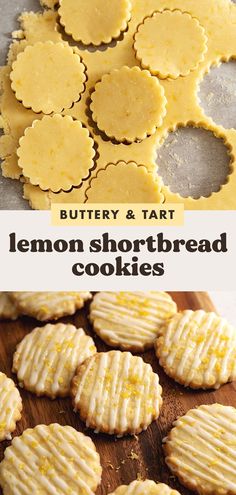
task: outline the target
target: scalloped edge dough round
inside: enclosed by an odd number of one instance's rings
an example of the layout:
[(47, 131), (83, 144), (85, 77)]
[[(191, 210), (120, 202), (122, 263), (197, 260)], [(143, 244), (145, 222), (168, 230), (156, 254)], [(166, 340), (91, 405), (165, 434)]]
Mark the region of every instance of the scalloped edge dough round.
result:
[(20, 315), (21, 314), (16, 305), (12, 300), (8, 292), (0, 292), (0, 319), (5, 319), (16, 320)]
[(11, 439), (11, 434), (16, 430), (16, 424), (21, 418), (22, 408), (23, 410), (22, 400), (19, 392), (15, 384), (12, 379), (8, 378), (4, 373), (0, 372), (0, 401), (1, 405), (0, 414), (0, 442)]
[(110, 493), (110, 495), (145, 495), (143, 494), (152, 495), (180, 495), (179, 491), (174, 490), (167, 485), (162, 483), (156, 483), (152, 480), (148, 480), (140, 481), (136, 480), (127, 485), (123, 485), (117, 488), (114, 492)]

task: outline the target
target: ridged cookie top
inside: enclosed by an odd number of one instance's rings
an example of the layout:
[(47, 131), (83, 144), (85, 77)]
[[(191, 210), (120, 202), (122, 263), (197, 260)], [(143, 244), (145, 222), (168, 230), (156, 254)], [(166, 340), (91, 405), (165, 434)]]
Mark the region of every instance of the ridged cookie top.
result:
[(175, 491), (165, 484), (161, 483), (156, 484), (155, 482), (151, 480), (140, 481), (135, 480), (131, 484), (127, 486), (123, 485), (117, 488), (111, 495), (180, 495), (179, 492)]
[(16, 426), (16, 422), (21, 419), (22, 403), (20, 394), (13, 381), (6, 376), (5, 374), (0, 372), (0, 429), (0, 441), (2, 441), (9, 438), (10, 434), (15, 430)]

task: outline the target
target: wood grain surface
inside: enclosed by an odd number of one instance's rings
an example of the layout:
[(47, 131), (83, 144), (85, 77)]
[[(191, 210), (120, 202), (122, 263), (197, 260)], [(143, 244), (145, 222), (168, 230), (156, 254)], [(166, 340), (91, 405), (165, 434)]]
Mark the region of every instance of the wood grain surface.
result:
[[(159, 374), (161, 384), (163, 388), (163, 396), (164, 402), (159, 419), (150, 426), (147, 431), (142, 433), (137, 437), (127, 437), (120, 439), (102, 434), (97, 435), (85, 428), (78, 415), (73, 412), (70, 399), (52, 401), (46, 398), (39, 398), (23, 390), (21, 392), (24, 407), (22, 420), (18, 424), (17, 430), (14, 435), (20, 435), (24, 429), (41, 424), (49, 424), (56, 421), (62, 425), (69, 425), (91, 436), (95, 443), (100, 454), (103, 468), (103, 475), (102, 484), (97, 493), (101, 495), (108, 494), (121, 484), (127, 484), (139, 477), (145, 479), (147, 478), (167, 483), (184, 495), (190, 494), (171, 474), (165, 464), (162, 448), (162, 440), (170, 429), (173, 421), (180, 415), (184, 414), (191, 408), (203, 404), (218, 402), (223, 404), (236, 406), (236, 383), (228, 384), (217, 391), (195, 391), (182, 387), (166, 376), (158, 364), (153, 350), (143, 353), (143, 359), (151, 364), (155, 372)], [(11, 372), (13, 354), (17, 345), (27, 333), (40, 324), (36, 321), (25, 317), (13, 322), (0, 322), (0, 370), (16, 381), (16, 377)], [(208, 311), (215, 309), (206, 293), (200, 292), (171, 293), (181, 311), (188, 308), (195, 310), (202, 308)], [(79, 312), (73, 317), (65, 318), (60, 321), (70, 322), (83, 327), (89, 335), (93, 336), (99, 351), (110, 349), (95, 335), (87, 319), (88, 304), (85, 309)], [(4, 454), (4, 450), (11, 442), (3, 442), (0, 446), (0, 455), (2, 460)], [(137, 454), (137, 458), (132, 459), (132, 453)]]

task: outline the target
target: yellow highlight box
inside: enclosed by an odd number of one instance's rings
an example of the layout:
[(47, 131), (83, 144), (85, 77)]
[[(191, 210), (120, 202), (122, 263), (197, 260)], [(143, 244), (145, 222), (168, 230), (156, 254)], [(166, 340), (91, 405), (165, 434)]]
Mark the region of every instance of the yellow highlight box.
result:
[(151, 204), (91, 204), (59, 204), (52, 204), (51, 213), (52, 225), (55, 226), (180, 226), (184, 224), (184, 204), (167, 204), (163, 205)]

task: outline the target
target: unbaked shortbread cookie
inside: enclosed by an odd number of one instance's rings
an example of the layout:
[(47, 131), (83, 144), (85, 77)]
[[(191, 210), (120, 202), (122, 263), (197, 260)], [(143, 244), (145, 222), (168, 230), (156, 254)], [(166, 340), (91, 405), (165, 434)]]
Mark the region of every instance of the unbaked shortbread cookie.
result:
[(86, 423), (87, 427), (91, 427), (97, 432), (101, 431), (107, 433), (122, 436), (126, 434), (137, 434), (147, 429), (151, 422), (159, 417), (160, 410), (162, 403), (162, 389), (159, 384), (159, 379), (158, 375), (154, 373), (150, 365), (144, 362), (141, 357), (133, 356), (130, 352), (111, 351), (106, 353), (99, 353), (86, 360), (79, 368), (77, 374), (72, 381), (72, 393), (74, 409), (79, 412), (81, 417)]
[(79, 186), (88, 175), (90, 170), (94, 164), (93, 158), (95, 157), (94, 140), (90, 137), (88, 129), (84, 127), (80, 121), (74, 120), (69, 116), (62, 116), (57, 114), (52, 117), (46, 116), (41, 120), (37, 120), (33, 122), (32, 126), (26, 129), (23, 137), (20, 139), (17, 154), (19, 158), (18, 164), (21, 169), (24, 176), (34, 185), (39, 185), (42, 190), (49, 190), (56, 192), (61, 190), (68, 191), (74, 186)]
[(13, 320), (17, 319), (20, 314), (15, 304), (12, 300), (7, 292), (0, 292), (0, 319), (9, 319)]
[(153, 346), (162, 324), (173, 316), (177, 311), (177, 306), (170, 296), (164, 292), (153, 291), (151, 292), (101, 292), (96, 294), (90, 306), (90, 317), (95, 331), (108, 345), (118, 347), (124, 350), (129, 350), (135, 352), (141, 352)]
[(202, 310), (195, 311), (187, 310), (183, 312), (176, 314), (170, 321), (163, 325), (156, 343), (156, 351), (160, 364), (164, 369), (167, 374), (183, 385), (195, 388), (218, 388), (225, 383), (236, 379), (236, 330), (224, 319), (212, 312), (208, 313)]
[(43, 42), (39, 42), (31, 46), (27, 46), (25, 50), (18, 55), (17, 59), (12, 66), (12, 71), (10, 75), (12, 88), (15, 93), (17, 99), (21, 101), (26, 108), (31, 108), (35, 113), (43, 112), (44, 114), (59, 113), (64, 109), (69, 109), (73, 103), (77, 102), (84, 91), (86, 78), (85, 71), (85, 67), (81, 60), (80, 56), (66, 43), (54, 43), (50, 41)]
[(11, 433), (15, 431), (16, 427), (16, 423), (21, 419), (22, 405), (22, 400), (18, 390), (15, 385), (13, 381), (7, 377), (4, 373), (0, 372), (0, 442), (11, 438)]
[(216, 404), (212, 405), (204, 405), (190, 411), (184, 416), (180, 418), (174, 423), (174, 427), (170, 432), (164, 444), (164, 448), (166, 456), (166, 461), (173, 474), (177, 476), (182, 484), (188, 488), (193, 490), (202, 495), (231, 495), (236, 494), (236, 408)]
[(40, 321), (44, 321), (57, 320), (63, 316), (72, 315), (79, 309), (83, 307), (86, 301), (91, 299), (92, 296), (90, 292), (13, 292), (9, 295), (13, 300), (22, 314), (33, 317)]
[(75, 41), (80, 41), (86, 45), (90, 44), (99, 45), (103, 43), (108, 43), (114, 38), (118, 38), (122, 32), (126, 30), (131, 14), (131, 1), (129, 0), (102, 0), (79, 0), (79, 2), (75, 2), (74, 0), (60, 0), (60, 6), (59, 10), (60, 22), (65, 28), (66, 33), (72, 36)]
[(77, 329), (74, 325), (69, 324), (48, 324), (44, 327), (36, 328), (24, 338), (18, 346), (13, 358), (13, 372), (17, 374), (18, 380), (21, 386), (39, 396), (46, 395), (53, 399), (69, 395), (71, 382), (79, 365), (83, 363), (86, 359), (96, 353), (96, 348), (92, 338), (86, 335), (82, 328)]
[(14, 439), (11, 446), (6, 449), (4, 458), (0, 465), (0, 484), (3, 490), (4, 495), (17, 495), (21, 494), (28, 495), (36, 494), (45, 495), (62, 495), (60, 494), (75, 495), (81, 494), (88, 495), (93, 495), (96, 491), (101, 481), (102, 470), (99, 455), (92, 440), (88, 437), (69, 426), (61, 426), (58, 424), (52, 424), (48, 426), (42, 425), (37, 426), (33, 429), (27, 429), (22, 436)]
[(116, 164), (109, 164), (105, 169), (99, 170), (96, 177), (91, 180), (90, 186), (86, 191), (87, 203), (162, 203), (164, 198), (160, 191), (161, 187), (160, 182), (156, 180), (154, 174), (148, 172), (147, 168), (132, 162), (126, 163), (121, 161)]
[(148, 69), (154, 74), (164, 79), (169, 78), (175, 79), (181, 76), (187, 76), (191, 71), (195, 70), (204, 59), (207, 49), (207, 37), (204, 29), (196, 18), (191, 17), (188, 13), (177, 10), (171, 11), (167, 9), (162, 12), (156, 12), (150, 17), (145, 18), (144, 22), (139, 27), (135, 37), (134, 49), (135, 49), (137, 58), (141, 63), (142, 67)]
[(148, 136), (154, 134), (157, 128), (161, 126), (166, 113), (166, 107), (167, 101), (164, 93), (164, 89), (156, 77), (153, 77), (147, 70), (142, 70), (137, 66), (130, 68), (125, 66), (120, 69), (116, 69), (102, 77), (101, 81), (95, 85), (95, 89), (91, 96), (91, 108), (93, 120), (97, 123), (99, 130), (104, 132), (109, 137), (115, 139), (120, 142), (132, 142), (145, 139)]
[(155, 482), (151, 480), (140, 481), (134, 480), (131, 484), (127, 485), (123, 485), (119, 487), (113, 492), (109, 495), (180, 495), (179, 492), (175, 491), (165, 484), (161, 483), (156, 484)]

